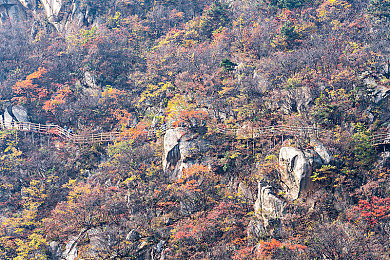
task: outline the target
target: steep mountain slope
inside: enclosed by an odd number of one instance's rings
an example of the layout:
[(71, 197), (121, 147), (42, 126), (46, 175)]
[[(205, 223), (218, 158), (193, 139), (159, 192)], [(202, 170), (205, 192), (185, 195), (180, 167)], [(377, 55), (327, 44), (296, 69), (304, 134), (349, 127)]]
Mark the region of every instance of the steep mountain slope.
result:
[[(5, 128), (0, 131), (0, 214), (1, 222), (0, 259), (322, 259), (389, 259), (390, 196), (389, 191), (390, 142), (387, 138), (390, 120), (390, 40), (389, 1), (369, 0), (235, 0), (229, 1), (187, 0), (33, 1), (0, 1), (0, 85), (2, 126), (12, 126), (12, 122), (28, 120), (39, 125), (56, 124), (64, 131), (80, 136), (110, 132), (122, 132), (113, 142), (75, 144), (50, 129), (39, 134), (23, 126), (19, 129)], [(381, 144), (374, 145), (372, 136), (382, 132)]]

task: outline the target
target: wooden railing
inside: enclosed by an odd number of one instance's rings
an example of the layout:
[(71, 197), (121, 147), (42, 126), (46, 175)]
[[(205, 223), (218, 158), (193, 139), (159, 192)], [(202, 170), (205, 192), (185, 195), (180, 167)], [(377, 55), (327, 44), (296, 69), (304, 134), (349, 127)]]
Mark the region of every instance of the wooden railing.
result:
[[(118, 139), (120, 137), (126, 137), (123, 132), (110, 132), (98, 133), (78, 134), (74, 134), (70, 131), (54, 124), (39, 124), (28, 122), (15, 122), (5, 123), (1, 122), (0, 127), (3, 129), (15, 129), (22, 131), (45, 134), (51, 134), (60, 136), (78, 144), (104, 142), (111, 142)], [(232, 128), (226, 127), (216, 127), (213, 131), (239, 139), (249, 139), (270, 137), (277, 136), (294, 136), (305, 137), (312, 136), (319, 137), (320, 133), (319, 129), (315, 127), (276, 125), (277, 126), (257, 127), (252, 127), (248, 126)], [(371, 144), (374, 146), (385, 145), (390, 144), (390, 134), (386, 132), (383, 132), (372, 135), (371, 140)], [(145, 129), (145, 135), (150, 138), (154, 138), (159, 134), (164, 134), (168, 129), (165, 125), (159, 128)]]
[(371, 138), (371, 144), (374, 146), (386, 145), (390, 145), (390, 132), (386, 132), (384, 131), (372, 135)]
[(251, 127), (247, 126), (236, 128), (223, 128), (217, 127), (216, 132), (222, 133), (227, 135), (231, 135), (235, 136), (235, 138), (239, 139), (258, 138), (276, 136), (286, 135), (299, 136), (313, 136), (319, 137), (319, 132), (318, 128), (314, 127), (287, 126), (285, 125), (275, 125), (277, 126), (257, 127)]

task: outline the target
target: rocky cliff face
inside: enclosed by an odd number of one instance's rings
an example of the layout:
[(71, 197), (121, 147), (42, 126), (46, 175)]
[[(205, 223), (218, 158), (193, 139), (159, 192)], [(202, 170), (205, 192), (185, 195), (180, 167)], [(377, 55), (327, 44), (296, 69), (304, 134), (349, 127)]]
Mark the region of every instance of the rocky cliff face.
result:
[(10, 22), (18, 22), (22, 21), (26, 19), (26, 10), (25, 6), (28, 6), (28, 1), (6, 0), (0, 0), (0, 26)]
[(279, 182), (283, 190), (281, 190), (261, 182), (258, 183), (258, 192), (256, 201), (254, 205), (255, 216), (248, 226), (248, 237), (256, 240), (270, 235), (276, 237), (280, 234), (282, 225), (281, 224), (285, 214), (285, 209), (288, 204), (299, 198), (307, 197), (307, 192), (313, 189), (313, 184), (310, 177), (313, 173), (313, 170), (331, 162), (332, 156), (325, 146), (317, 140), (313, 140), (313, 149), (302, 150), (294, 147), (282, 147), (279, 154)]
[(38, 17), (41, 12), (56, 29), (59, 33), (64, 33), (73, 26), (83, 26), (96, 25), (100, 22), (97, 16), (98, 3), (91, 3), (81, 0), (41, 0), (37, 1), (27, 0), (0, 0), (0, 26), (5, 24), (8, 22), (20, 22), (25, 20), (29, 15)]
[(285, 197), (290, 200), (295, 200), (303, 193), (309, 191), (312, 187), (312, 182), (310, 177), (314, 169), (318, 168), (325, 164), (329, 164), (333, 157), (323, 144), (316, 140), (313, 140), (314, 148), (312, 149), (302, 150), (292, 147), (282, 147), (279, 154), (280, 177), (280, 181), (284, 189)]
[(202, 157), (202, 154), (208, 150), (208, 146), (207, 141), (197, 134), (189, 132), (189, 130), (185, 128), (180, 127), (178, 128), (171, 129), (166, 132), (164, 139), (163, 167), (165, 172), (169, 172), (172, 179), (181, 178), (183, 169), (187, 168), (196, 163), (200, 163), (198, 159)]
[(3, 113), (1, 116), (2, 123), (7, 127), (11, 127), (12, 122), (29, 122), (28, 117), (27, 110), (22, 106), (17, 105), (13, 106), (9, 103), (8, 103), (3, 106)]
[(43, 6), (45, 10), (46, 16), (59, 32), (64, 32), (68, 30), (71, 26), (88, 26), (98, 22), (95, 7), (91, 5), (87, 4), (82, 1), (78, 0), (41, 0)]

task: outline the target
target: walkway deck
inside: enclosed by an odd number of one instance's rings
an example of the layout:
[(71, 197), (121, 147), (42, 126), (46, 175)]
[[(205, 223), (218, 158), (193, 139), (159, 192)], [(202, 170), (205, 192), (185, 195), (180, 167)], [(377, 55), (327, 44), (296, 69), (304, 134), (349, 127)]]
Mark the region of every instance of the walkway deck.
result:
[[(73, 134), (58, 125), (52, 124), (39, 124), (28, 122), (13, 122), (7, 124), (1, 123), (0, 125), (1, 129), (16, 129), (21, 131), (45, 134), (51, 134), (59, 136), (69, 140), (77, 144), (107, 142), (112, 142), (123, 136), (123, 132), (108, 132), (100, 133), (78, 134)], [(296, 126), (276, 125), (278, 126), (259, 127), (255, 128), (247, 126), (236, 128), (230, 128), (224, 127), (216, 128), (215, 131), (222, 134), (233, 136), (238, 139), (251, 139), (264, 138), (278, 136), (295, 136), (302, 137), (315, 135), (317, 138), (320, 134), (320, 129), (313, 127), (304, 127)], [(372, 136), (371, 143), (373, 146), (377, 146), (390, 144), (390, 134), (385, 132), (381, 133), (378, 133)], [(157, 136), (157, 134), (164, 134), (168, 128), (162, 127), (157, 129), (149, 129), (145, 130), (145, 135), (152, 138)]]

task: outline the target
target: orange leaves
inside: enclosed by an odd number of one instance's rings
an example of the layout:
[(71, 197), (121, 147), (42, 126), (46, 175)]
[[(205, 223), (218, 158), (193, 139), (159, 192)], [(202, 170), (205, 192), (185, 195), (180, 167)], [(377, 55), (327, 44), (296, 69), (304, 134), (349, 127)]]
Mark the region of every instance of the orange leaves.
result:
[(196, 164), (186, 169), (183, 169), (182, 177), (177, 180), (171, 185), (169, 187), (181, 193), (194, 192), (201, 192), (200, 185), (198, 180), (204, 176), (210, 173), (210, 169), (204, 165)]
[(157, 207), (161, 209), (167, 209), (175, 207), (176, 207), (180, 204), (177, 202), (168, 201), (166, 202), (159, 202), (157, 203)]
[(179, 119), (173, 122), (173, 126), (176, 127), (183, 123), (190, 126), (195, 126), (201, 124), (201, 122), (207, 119), (208, 118), (208, 114), (206, 111), (198, 110), (182, 110), (184, 111), (180, 111)]
[(201, 110), (197, 108), (193, 103), (189, 102), (188, 98), (181, 95), (177, 95), (169, 101), (166, 111), (169, 120), (173, 120), (173, 126), (176, 127), (184, 124), (185, 125), (191, 127), (195, 126), (199, 126), (202, 122), (208, 118), (208, 114), (205, 110)]
[(210, 172), (210, 171), (209, 167), (200, 164), (197, 164), (193, 165), (189, 168), (183, 169), (183, 178), (190, 178), (194, 176), (196, 176), (202, 174), (206, 174)]
[(172, 234), (171, 238), (175, 240), (180, 240), (196, 236), (203, 233), (206, 229), (204, 226), (191, 223), (188, 223), (181, 226), (179, 231), (175, 232)]
[(29, 101), (34, 101), (41, 100), (47, 97), (48, 93), (48, 90), (41, 85), (41, 79), (46, 72), (47, 74), (47, 70), (44, 68), (40, 67), (38, 70), (27, 76), (25, 80), (21, 81), (18, 81), (12, 88), (15, 94), (20, 95), (14, 98), (14, 99), (21, 103), (25, 103)]
[(123, 136), (126, 137), (130, 138), (134, 140), (137, 140), (146, 138), (148, 136), (148, 132), (147, 125), (145, 122), (140, 122), (133, 128), (128, 129), (123, 132)]
[(49, 112), (53, 112), (60, 106), (66, 103), (66, 99), (72, 94), (71, 88), (70, 90), (69, 86), (65, 86), (57, 91), (51, 98), (51, 99), (45, 102), (43, 107), (42, 108), (47, 111)]
[(260, 244), (258, 254), (259, 252), (260, 256), (265, 257), (271, 256), (274, 251), (278, 249), (285, 249), (297, 251), (302, 251), (306, 249), (307, 247), (300, 244), (293, 244), (289, 242), (287, 242), (283, 243), (274, 239), (273, 239), (269, 242), (261, 241)]
[(236, 260), (253, 259), (253, 247), (248, 246), (244, 246), (233, 255), (232, 259)]
[(296, 237), (294, 238), (290, 238), (287, 242), (282, 242), (275, 239), (271, 239), (271, 241), (265, 241), (261, 240), (259, 244), (255, 247), (248, 246), (244, 239), (243, 241), (237, 240), (233, 241), (236, 246), (242, 245), (240, 249), (235, 252), (233, 259), (239, 260), (254, 259), (279, 259), (280, 255), (278, 252), (289, 250), (301, 253), (308, 248), (307, 247), (296, 242), (298, 238)]
[(111, 125), (111, 127), (116, 123), (118, 123), (122, 126), (128, 125), (129, 122), (132, 117), (131, 113), (127, 111), (124, 105), (128, 96), (128, 95), (125, 91), (109, 87), (102, 92), (102, 96), (99, 101), (103, 114), (105, 115), (103, 124)]
[(110, 87), (106, 89), (102, 92), (102, 98), (105, 99), (113, 99), (115, 100), (119, 98), (124, 95), (125, 95), (126, 92), (121, 90), (116, 89), (111, 87)]

